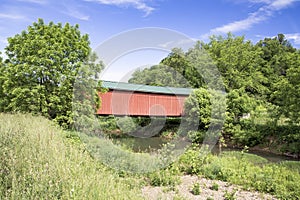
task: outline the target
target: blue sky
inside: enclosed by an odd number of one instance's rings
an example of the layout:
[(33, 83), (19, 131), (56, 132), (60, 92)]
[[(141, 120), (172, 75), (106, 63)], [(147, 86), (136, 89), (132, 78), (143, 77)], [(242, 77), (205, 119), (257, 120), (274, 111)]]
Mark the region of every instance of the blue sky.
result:
[[(93, 49), (103, 42), (115, 35), (121, 32), (137, 28), (150, 27), (158, 27), (178, 31), (192, 38), (207, 41), (209, 36), (213, 34), (217, 35), (231, 32), (235, 35), (245, 35), (246, 38), (255, 42), (262, 38), (275, 36), (279, 33), (284, 33), (293, 45), (300, 48), (300, 1), (296, 0), (180, 0), (62, 0), (58, 1), (44, 0), (1, 0), (0, 9), (0, 52), (7, 45), (6, 38), (19, 33), (25, 29), (39, 18), (43, 19), (48, 23), (49, 21), (75, 24), (79, 24), (81, 32), (89, 34), (91, 45)], [(152, 52), (148, 50), (145, 53), (137, 52), (122, 57), (115, 61), (113, 65), (120, 67), (120, 69), (111, 67), (111, 72), (107, 71), (108, 76), (104, 79), (116, 80), (121, 78), (121, 74), (127, 73), (124, 69), (130, 71), (139, 65), (142, 66), (158, 62), (168, 52)], [(142, 58), (140, 62), (129, 64), (136, 57)]]

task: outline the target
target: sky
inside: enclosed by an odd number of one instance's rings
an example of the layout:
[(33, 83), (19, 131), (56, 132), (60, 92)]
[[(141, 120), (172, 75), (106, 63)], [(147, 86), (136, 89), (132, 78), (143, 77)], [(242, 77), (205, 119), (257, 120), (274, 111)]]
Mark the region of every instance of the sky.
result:
[[(60, 22), (64, 24), (68, 22), (72, 25), (79, 24), (80, 30), (82, 34), (88, 34), (91, 44), (91, 48), (95, 50), (104, 43), (132, 31), (133, 33), (130, 37), (134, 38), (136, 33), (134, 30), (150, 27), (169, 31), (175, 38), (178, 35), (196, 40), (208, 41), (210, 35), (224, 35), (230, 32), (237, 36), (243, 36), (254, 43), (266, 37), (273, 37), (282, 32), (286, 37), (296, 48), (300, 48), (300, 0), (62, 0), (58, 1), (46, 0), (0, 0), (0, 51), (5, 59), (4, 49), (7, 44), (7, 38), (19, 34), (39, 18), (41, 18), (48, 24), (51, 20), (55, 23)], [(168, 48), (148, 48), (130, 49), (121, 53), (108, 63), (102, 75), (102, 80), (126, 80), (135, 69), (156, 64), (170, 52)], [(151, 33), (143, 35), (146, 40), (151, 38)], [(162, 40), (168, 45), (168, 36)], [(117, 48), (117, 44), (111, 48)], [(169, 40), (174, 39), (170, 36)]]

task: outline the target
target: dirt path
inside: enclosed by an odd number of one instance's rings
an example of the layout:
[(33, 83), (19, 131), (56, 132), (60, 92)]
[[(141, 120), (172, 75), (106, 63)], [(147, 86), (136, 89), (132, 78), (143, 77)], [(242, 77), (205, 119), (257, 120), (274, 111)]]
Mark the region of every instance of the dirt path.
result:
[[(200, 178), (196, 176), (191, 176), (187, 175), (181, 177), (181, 184), (176, 186), (175, 190), (171, 190), (165, 187), (155, 187), (147, 186), (142, 189), (143, 195), (149, 200), (156, 200), (160, 199), (167, 200), (183, 199), (194, 200), (209, 200), (207, 199), (221, 200), (225, 199), (225, 194), (234, 194), (232, 199), (243, 200), (275, 200), (277, 199), (268, 194), (263, 194), (258, 192), (252, 191), (246, 191), (241, 189), (241, 187), (237, 186), (221, 181), (205, 179), (206, 178)], [(191, 192), (193, 187), (196, 182), (200, 184), (201, 191), (199, 195), (195, 195)], [(214, 190), (211, 188), (213, 184), (218, 185), (218, 190)]]

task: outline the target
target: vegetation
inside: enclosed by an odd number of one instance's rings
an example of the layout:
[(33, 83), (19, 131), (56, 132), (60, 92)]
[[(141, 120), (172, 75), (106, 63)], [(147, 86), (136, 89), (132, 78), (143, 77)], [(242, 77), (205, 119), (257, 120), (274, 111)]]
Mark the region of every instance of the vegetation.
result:
[[(6, 48), (6, 54), (8, 58), (1, 68), (1, 74), (0, 81), (1, 85), (0, 94), (0, 111), (5, 112), (27, 112), (38, 113), (56, 121), (63, 126), (70, 126), (73, 121), (72, 109), (73, 87), (77, 76), (79, 76), (79, 70), (84, 64), (88, 64), (91, 51), (89, 43), (88, 35), (81, 35), (78, 25), (72, 26), (66, 23), (63, 27), (61, 23), (55, 24), (52, 22), (45, 24), (43, 20), (39, 18), (38, 22), (35, 22), (20, 34), (18, 34), (13, 37), (8, 38), (8, 45)], [(101, 71), (101, 66), (93, 68), (95, 74)]]
[[(0, 127), (0, 152), (2, 158), (0, 162), (1, 175), (0, 179), (1, 185), (0, 189), (1, 199), (37, 198), (88, 199), (96, 199), (100, 197), (120, 199), (140, 199), (138, 190), (141, 185), (148, 184), (155, 186), (165, 186), (171, 188), (180, 183), (179, 177), (184, 174), (192, 174), (225, 181), (240, 185), (247, 189), (254, 189), (261, 192), (271, 193), (281, 199), (295, 199), (299, 198), (300, 162), (286, 161), (279, 164), (268, 162), (265, 158), (243, 152), (225, 152), (218, 156), (210, 154), (203, 156), (199, 156), (200, 149), (195, 145), (189, 149), (177, 161), (163, 169), (143, 175), (128, 174), (125, 170), (116, 172), (108, 169), (90, 156), (76, 134), (69, 132), (63, 131), (42, 117), (34, 117), (30, 115), (12, 114), (0, 114), (0, 124), (7, 124)], [(218, 190), (218, 185), (214, 184), (211, 189)], [(228, 193), (228, 198), (231, 198), (233, 193)], [(192, 190), (197, 190), (197, 184)], [(132, 160), (130, 162), (141, 162)]]
[(139, 195), (137, 179), (127, 178), (121, 178), (115, 173), (96, 161), (86, 152), (85, 148), (76, 135), (69, 132), (63, 131), (47, 120), (43, 117), (34, 117), (28, 114), (24, 115), (18, 114), (14, 115), (8, 114), (0, 114), (0, 173), (0, 199), (100, 199), (138, 199), (142, 199)]
[[(282, 33), (273, 38), (266, 38), (254, 44), (243, 37), (236, 37), (228, 33), (227, 37), (217, 36), (211, 36), (209, 43), (198, 42), (195, 46), (185, 53), (178, 49), (174, 49), (160, 64), (166, 65), (159, 71), (157, 66), (134, 73), (130, 83), (142, 83), (152, 85), (168, 85), (186, 87), (188, 85), (196, 89), (187, 100), (185, 107), (188, 116), (200, 116), (198, 117), (189, 117), (189, 124), (199, 124), (198, 131), (190, 133), (194, 142), (202, 142), (205, 132), (209, 126), (215, 125), (214, 116), (210, 116), (217, 104), (211, 105), (216, 98), (213, 91), (223, 90), (227, 92), (225, 117), (220, 115), (217, 119), (225, 118), (225, 123), (220, 133), (227, 143), (241, 147), (246, 146), (266, 145), (270, 149), (273, 145), (278, 150), (296, 155), (300, 153), (299, 110), (300, 106), (298, 101), (300, 93), (299, 87), (300, 81), (299, 60), (300, 52), (291, 46)], [(165, 77), (166, 83), (160, 81), (162, 73)], [(168, 67), (172, 68), (177, 73), (171, 73)], [(174, 74), (182, 74), (181, 78)]]
[(210, 189), (217, 191), (219, 190), (219, 185), (217, 183), (213, 183), (213, 184)]
[[(45, 23), (40, 19), (25, 31), (8, 39), (8, 45), (5, 50), (8, 58), (4, 61), (0, 58), (0, 199), (141, 199), (140, 187), (146, 184), (154, 186), (166, 186), (173, 190), (175, 185), (179, 184), (181, 175), (190, 174), (240, 185), (245, 189), (255, 190), (271, 194), (281, 199), (300, 199), (300, 163), (295, 161), (272, 163), (261, 157), (247, 153), (248, 147), (265, 147), (294, 155), (300, 155), (300, 107), (299, 103), (300, 89), (300, 51), (294, 48), (281, 33), (275, 38), (266, 38), (254, 44), (243, 37), (236, 37), (229, 33), (226, 37), (218, 36), (211, 36), (209, 43), (197, 42), (195, 46), (186, 52), (176, 48), (156, 66), (135, 72), (129, 82), (153, 85), (181, 87), (191, 87), (195, 89), (185, 102), (186, 120), (167, 118), (165, 127), (159, 132), (161, 137), (175, 138), (182, 133), (188, 134), (193, 143), (178, 160), (174, 161), (170, 150), (171, 144), (165, 145), (159, 152), (160, 156), (154, 153), (135, 153), (127, 146), (114, 144), (106, 140), (104, 133), (116, 139), (123, 133), (133, 133), (138, 125), (146, 137), (146, 132), (156, 132), (155, 128), (147, 131), (147, 126), (152, 119), (140, 117), (133, 120), (129, 118), (94, 117), (95, 110), (101, 103), (96, 92), (103, 91), (97, 76), (103, 66), (91, 52), (87, 35), (81, 35), (78, 25)], [(220, 147), (228, 144), (245, 148), (240, 152), (223, 152), (219, 155), (207, 154), (202, 156), (199, 145), (208, 137), (220, 137)], [(191, 189), (193, 194), (197, 195), (201, 194), (200, 183), (195, 183)], [(224, 199), (235, 199), (236, 191), (226, 191)], [(216, 127), (218, 132), (207, 132), (211, 126)], [(218, 184), (213, 184), (210, 189), (219, 190)], [(186, 127), (181, 127), (182, 120)], [(63, 131), (61, 127), (70, 129)]]
[[(215, 179), (225, 181), (243, 186), (246, 189), (253, 189), (258, 191), (272, 194), (281, 199), (298, 199), (300, 195), (299, 188), (300, 174), (296, 172), (300, 169), (300, 162), (286, 161), (281, 164), (270, 163), (261, 157), (243, 152), (225, 152), (220, 155), (222, 156), (209, 155), (200, 157), (199, 154), (200, 149), (198, 147), (194, 147), (186, 152), (173, 167), (175, 166), (179, 168), (181, 172), (203, 176), (204, 176), (210, 179)], [(233, 198), (235, 193), (228, 192), (227, 198)], [(216, 185), (212, 187), (217, 190), (218, 186)]]
[(192, 192), (194, 195), (200, 195), (201, 194), (201, 190), (200, 185), (199, 183), (195, 183), (194, 185), (193, 183)]

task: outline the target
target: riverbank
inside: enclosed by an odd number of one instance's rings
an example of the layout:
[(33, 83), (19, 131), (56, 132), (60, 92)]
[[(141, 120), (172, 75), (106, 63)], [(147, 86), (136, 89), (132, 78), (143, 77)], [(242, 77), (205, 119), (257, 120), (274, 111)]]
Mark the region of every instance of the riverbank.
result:
[[(142, 193), (144, 197), (148, 200), (155, 200), (159, 199), (170, 200), (178, 199), (183, 200), (216, 200), (229, 199), (242, 200), (276, 200), (278, 199), (269, 194), (266, 194), (251, 190), (245, 190), (240, 186), (234, 185), (227, 182), (222, 181), (218, 180), (210, 180), (202, 177), (187, 175), (180, 177), (181, 183), (171, 190), (166, 187), (155, 187), (147, 186), (142, 189)], [(197, 184), (199, 184), (199, 194), (193, 194), (193, 188)]]
[[(166, 195), (166, 199), (171, 198), (176, 199), (198, 199), (203, 196), (212, 199), (249, 198), (261, 198), (261, 194), (268, 193), (267, 197), (282, 199), (300, 199), (300, 162), (292, 161), (285, 161), (278, 163), (271, 163), (266, 158), (244, 152), (230, 151), (224, 151), (218, 155), (209, 153), (204, 156), (199, 156), (200, 147), (194, 144), (179, 157), (175, 161), (153, 171), (145, 173), (132, 173), (107, 165), (103, 165), (104, 161), (94, 155), (100, 152), (92, 152), (78, 135), (78, 133), (68, 131), (64, 131), (45, 118), (19, 114), (13, 115), (0, 113), (0, 124), (6, 126), (0, 126), (0, 181), (0, 199), (125, 199), (145, 199), (148, 194), (156, 194), (155, 198), (159, 199), (162, 195)], [(152, 156), (146, 153), (142, 155), (123, 148), (122, 144), (105, 155), (110, 161), (118, 157), (119, 164), (123, 166), (129, 163), (128, 167), (133, 166), (141, 167), (145, 162), (144, 158)], [(102, 151), (104, 141), (92, 136), (90, 141)], [(137, 155), (143, 156), (141, 160), (128, 159)], [(126, 152), (126, 154), (115, 154), (119, 152)]]

